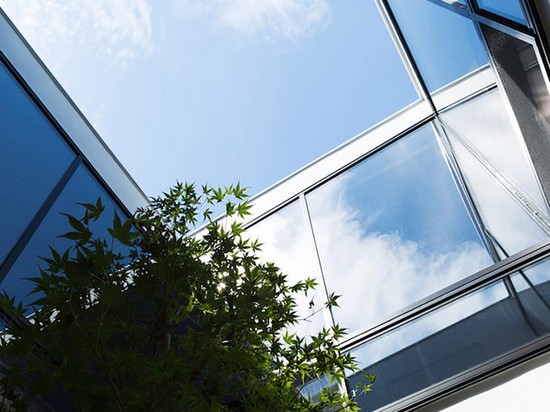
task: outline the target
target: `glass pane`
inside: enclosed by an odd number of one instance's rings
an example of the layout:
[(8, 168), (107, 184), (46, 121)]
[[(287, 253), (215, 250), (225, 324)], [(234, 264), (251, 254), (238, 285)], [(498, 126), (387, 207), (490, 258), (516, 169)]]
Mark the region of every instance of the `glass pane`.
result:
[(522, 0), (477, 0), (478, 5), (480, 8), (517, 22), (526, 25), (526, 20), (520, 2)]
[(490, 172), (478, 158), (473, 155), (472, 151), (467, 149), (452, 133), (448, 133), (452, 145), (457, 159), (480, 214), (492, 238), (496, 240), (498, 252), (503, 252), (502, 257), (509, 256), (547, 238), (543, 229), (534, 219), (536, 215), (526, 211), (519, 197), (513, 197), (514, 192), (510, 190), (499, 181), (494, 174)]
[[(271, 215), (262, 221), (247, 229), (246, 235), (252, 239), (258, 238), (263, 245), (261, 255), (264, 260), (274, 262), (288, 277), (288, 282), (292, 284), (309, 277), (315, 278), (318, 283), (315, 294), (307, 297), (301, 295), (297, 296), (298, 310), (298, 316), (303, 320), (295, 330), (305, 337), (317, 332), (325, 325), (323, 316), (321, 299), (317, 291), (324, 287), (319, 272), (314, 249), (301, 209), (300, 202), (296, 201), (281, 210)], [(310, 302), (313, 302), (314, 306), (310, 308)]]
[[(511, 278), (498, 281), (484, 288), (361, 346), (351, 352), (359, 361), (361, 369), (378, 374), (373, 392), (360, 397), (360, 405), (364, 410), (371, 411), (431, 386), (528, 343), (550, 332), (550, 323), (536, 322), (536, 318), (547, 319), (550, 315), (550, 263), (545, 261), (532, 267), (545, 273), (542, 294), (538, 294), (531, 288), (515, 291), (516, 297), (508, 292), (504, 282), (513, 291), (516, 280), (523, 275), (516, 273)], [(361, 372), (351, 378), (349, 384), (352, 388), (361, 378)]]
[(443, 114), (442, 118), (450, 125), (481, 159), (485, 160), (489, 168), (512, 183), (532, 205), (547, 214), (547, 207), (523, 140), (516, 125), (510, 118), (499, 91), (495, 89), (463, 104)]
[(340, 308), (335, 308), (333, 313), (336, 321), (352, 331), (358, 331), (486, 266), (491, 263), (461, 198), (430, 126), (426, 126), (386, 148), (307, 195), (313, 226), (328, 290), (341, 295)]
[(60, 213), (65, 213), (80, 216), (84, 211), (76, 202), (95, 203), (99, 196), (106, 207), (103, 217), (96, 222), (91, 222), (91, 227), (96, 236), (108, 238), (106, 227), (112, 224), (115, 209), (122, 219), (125, 215), (114, 204), (110, 198), (84, 166), (80, 166), (75, 173), (19, 257), (0, 286), (9, 294), (27, 302), (35, 300), (37, 296), (27, 296), (32, 287), (31, 283), (22, 279), (39, 275), (38, 268), (42, 263), (41, 257), (50, 257), (50, 252), (48, 246), (62, 252), (72, 245), (72, 241), (57, 236), (72, 230), (65, 217)]
[(48, 120), (6, 68), (0, 64), (0, 87), (2, 94), (0, 101), (0, 203), (2, 207), (0, 218), (0, 263), (2, 262), (71, 162), (75, 156)]
[(452, 6), (445, 2), (422, 0), (388, 0), (407, 43), (420, 70), (428, 89), (432, 92), (488, 63), (488, 58), (472, 22), (465, 14), (464, 7)]

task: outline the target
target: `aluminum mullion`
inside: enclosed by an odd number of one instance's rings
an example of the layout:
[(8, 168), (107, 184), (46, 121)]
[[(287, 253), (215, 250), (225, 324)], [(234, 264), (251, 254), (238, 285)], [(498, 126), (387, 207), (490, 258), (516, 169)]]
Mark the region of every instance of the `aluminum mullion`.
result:
[(498, 88), (498, 84), (494, 83), (490, 85), (478, 90), (477, 92), (453, 103), (441, 109), (437, 115), (446, 113), (463, 104), (475, 99), (480, 96), (493, 90)]
[(320, 278), (319, 280), (321, 284), (316, 290), (319, 292), (323, 306), (323, 316), (326, 324), (333, 328), (336, 324), (331, 310), (326, 306), (326, 302), (328, 302), (329, 294), (319, 253), (308, 206), (306, 198), (304, 193), (300, 193), (299, 200), (304, 219), (304, 223), (310, 243), (314, 251), (316, 263), (315, 265)]
[(527, 23), (527, 25), (531, 30), (535, 31), (536, 29), (536, 25), (532, 15), (530, 11), (529, 6), (526, 1), (522, 0), (518, 0), (522, 11)]
[(473, 14), (473, 18), (478, 20), (482, 22), (489, 21), (493, 22), (502, 26), (505, 26), (519, 33), (528, 35), (532, 35), (530, 27), (517, 22), (490, 11), (476, 7), (476, 9)]
[(489, 16), (488, 13), (482, 13), (478, 14), (474, 13), (472, 16), (472, 20), (477, 22), (494, 28), (514, 37), (526, 42), (530, 43), (534, 45), (535, 41), (532, 36), (532, 32), (528, 29), (521, 25), (510, 25), (507, 21), (505, 22), (501, 19), (494, 19), (499, 16), (493, 15)]

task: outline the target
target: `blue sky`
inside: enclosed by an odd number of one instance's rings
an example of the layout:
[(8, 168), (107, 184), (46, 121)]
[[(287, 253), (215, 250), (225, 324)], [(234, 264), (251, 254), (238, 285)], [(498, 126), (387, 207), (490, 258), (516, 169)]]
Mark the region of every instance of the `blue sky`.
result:
[(416, 94), (373, 2), (354, 0), (172, 0), (161, 2), (146, 0), (85, 0), (79, 1), (47, 0), (0, 0), (0, 4), (147, 195), (156, 195), (179, 179), (201, 183), (226, 184), (239, 181), (256, 193), (415, 100)]

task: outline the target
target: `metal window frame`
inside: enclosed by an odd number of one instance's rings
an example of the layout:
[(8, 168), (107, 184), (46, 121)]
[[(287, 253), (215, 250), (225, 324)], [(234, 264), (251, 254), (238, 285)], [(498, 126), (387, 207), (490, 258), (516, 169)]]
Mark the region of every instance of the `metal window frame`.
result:
[(530, 34), (534, 26), (531, 17), (528, 13), (526, 6), (522, 0), (518, 0), (521, 9), (525, 18), (527, 24), (525, 25), (522, 24), (495, 12), (493, 12), (482, 7), (478, 4), (478, 0), (466, 0), (469, 4), (470, 7), (477, 16), (480, 17), (499, 22), (513, 28), (518, 31)]
[[(437, 296), (427, 298), (418, 305), (413, 305), (408, 309), (404, 309), (404, 313), (395, 317), (385, 325), (381, 325), (371, 330), (371, 336), (366, 333), (360, 336), (356, 336), (347, 342), (343, 342), (342, 347), (352, 349), (369, 341), (385, 334), (398, 327), (415, 320), (493, 282), (498, 279), (504, 279), (515, 271), (514, 266), (520, 264), (519, 268), (533, 264), (549, 256), (550, 252), (550, 242), (545, 242), (542, 246), (538, 245), (494, 265), (444, 290)], [(488, 362), (438, 384), (382, 408), (391, 411), (415, 409), (432, 404), (436, 401), (446, 398), (453, 393), (470, 386), (476, 382), (480, 382), (515, 365), (520, 364), (526, 360), (547, 352), (550, 347), (550, 336), (540, 339), (545, 342), (539, 346), (537, 342), (528, 344), (521, 348), (496, 360)], [(486, 49), (488, 48), (480, 28), (481, 23), (491, 25), (514, 36), (532, 44), (545, 79), (547, 83), (548, 73), (542, 69), (545, 65), (534, 38), (524, 31), (498, 22), (491, 21), (485, 16), (474, 15), (473, 19), (479, 36), (482, 40)], [(508, 107), (508, 116), (515, 120), (512, 109)], [(495, 67), (490, 53), (488, 53), (493, 71)], [(439, 111), (435, 110), (437, 119), (433, 123), (439, 122), (438, 115)], [(502, 85), (497, 75), (497, 82), (502, 90)], [(540, 187), (539, 175), (534, 172)], [(501, 273), (502, 268), (509, 266), (505, 271)]]

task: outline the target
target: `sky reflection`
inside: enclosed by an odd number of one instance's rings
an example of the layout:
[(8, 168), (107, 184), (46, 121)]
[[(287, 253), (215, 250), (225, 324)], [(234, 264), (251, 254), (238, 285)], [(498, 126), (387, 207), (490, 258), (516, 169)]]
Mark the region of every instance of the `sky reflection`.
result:
[(456, 188), (431, 128), (427, 126), (396, 143), (311, 193), (307, 198), (322, 265), (328, 289), (343, 295), (341, 306), (333, 311), (335, 320), (354, 332), (372, 325), (394, 312), (469, 275), (491, 263)]

